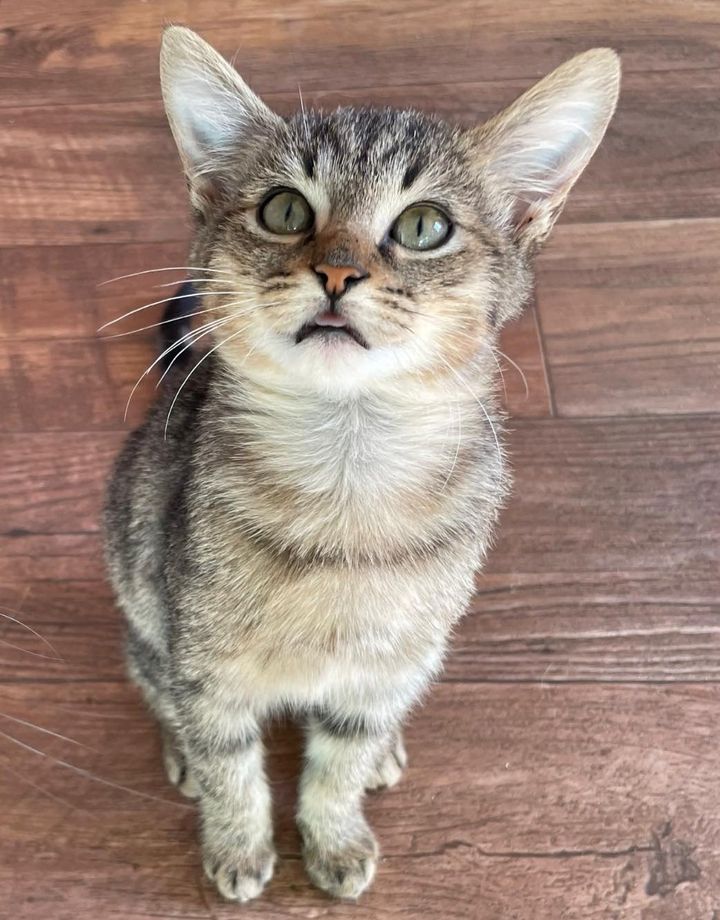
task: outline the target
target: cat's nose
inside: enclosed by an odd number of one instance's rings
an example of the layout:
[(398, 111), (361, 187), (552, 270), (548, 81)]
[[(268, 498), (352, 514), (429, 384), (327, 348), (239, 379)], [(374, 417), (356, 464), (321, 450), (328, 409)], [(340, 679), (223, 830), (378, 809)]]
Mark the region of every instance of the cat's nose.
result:
[(356, 265), (342, 265), (338, 266), (325, 263), (321, 263), (311, 267), (331, 300), (335, 300), (342, 296), (352, 284), (357, 283), (367, 277), (368, 273)]

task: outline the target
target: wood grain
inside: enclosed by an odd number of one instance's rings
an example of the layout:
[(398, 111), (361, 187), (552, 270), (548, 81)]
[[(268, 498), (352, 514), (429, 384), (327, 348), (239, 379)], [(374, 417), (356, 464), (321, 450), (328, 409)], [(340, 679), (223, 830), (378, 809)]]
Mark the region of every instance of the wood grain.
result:
[(558, 413), (565, 416), (664, 413), (716, 412), (720, 403), (720, 313), (718, 309), (720, 220), (693, 221), (631, 222), (623, 224), (558, 228), (554, 241), (539, 263), (537, 298), (552, 385)]
[[(407, 735), (411, 768), (398, 788), (369, 800), (368, 813), (382, 841), (383, 855), (375, 887), (358, 905), (334, 904), (310, 888), (302, 871), (292, 815), (299, 766), (298, 733), (279, 728), (271, 733), (270, 752), (280, 864), (266, 895), (249, 909), (263, 917), (356, 917), (383, 920), (398, 916), (534, 920), (539, 917), (621, 918), (710, 918), (720, 881), (717, 814), (707, 809), (707, 799), (715, 793), (718, 762), (713, 715), (720, 701), (716, 687), (635, 688), (631, 687), (488, 687), (448, 685), (435, 688), (426, 706), (413, 719)], [(16, 718), (32, 712), (34, 722), (80, 742), (74, 745), (4, 718), (1, 731), (88, 773), (82, 774), (2, 738), (0, 763), (20, 778), (0, 787), (5, 826), (0, 863), (0, 901), (9, 915), (27, 920), (46, 915), (58, 920), (88, 915), (110, 917), (233, 917), (239, 908), (222, 904), (201, 879), (192, 810), (171, 792), (162, 776), (156, 733), (134, 695), (122, 684), (66, 684), (61, 687), (29, 684), (0, 688), (1, 712)], [(52, 848), (37, 853), (37, 840), (53, 841)], [(32, 885), (40, 870), (44, 884)]]
[(164, 0), (151, 4), (124, 1), (110, 6), (99, 0), (88, 0), (57, 25), (49, 0), (10, 3), (4, 11), (4, 105), (32, 105), (154, 98), (160, 29), (168, 22), (184, 23), (199, 31), (237, 64), (259, 91), (296, 93), (299, 81), (305, 90), (356, 89), (388, 84), (409, 88), (440, 82), (533, 80), (569, 56), (594, 45), (614, 45), (624, 52), (627, 72), (668, 74), (693, 70), (712, 71), (720, 61), (720, 27), (714, 3), (700, 0), (626, 4), (620, 0), (605, 0), (596, 6), (567, 1), (539, 6), (532, 0), (520, 0), (511, 6), (487, 0), (451, 0), (441, 8), (432, 3), (378, 2), (347, 3), (342, 0), (289, 0), (281, 7), (258, 0), (247, 0), (240, 9), (233, 0), (194, 0), (191, 8), (181, 0)]
[[(7, 356), (12, 379), (6, 385), (13, 388), (19, 411), (3, 419), (1, 426), (10, 431), (114, 429), (123, 426), (126, 406), (133, 386), (156, 357), (157, 350), (153, 341), (146, 337), (132, 341), (127, 339), (99, 344), (91, 340), (38, 340), (0, 344)], [(129, 406), (128, 424), (138, 424), (152, 396), (157, 375), (143, 379)]]
[[(52, 246), (0, 248), (0, 340), (94, 339), (100, 326), (137, 307), (169, 295), (174, 282), (180, 284), (186, 275), (185, 271), (149, 271), (185, 265), (188, 257), (185, 245), (181, 242), (152, 244)], [(159, 311), (145, 311), (127, 319), (116, 331), (124, 331), (156, 321)], [(116, 277), (137, 272), (144, 273), (110, 283)]]
[(495, 574), (541, 573), (544, 577), (604, 576), (616, 595), (623, 594), (625, 581), (656, 585), (656, 598), (714, 601), (720, 549), (715, 538), (716, 520), (713, 511), (720, 500), (717, 460), (720, 443), (720, 419), (706, 418), (517, 421), (510, 444), (515, 470), (514, 496), (503, 516), (500, 545), (490, 556), (488, 571)]
[(106, 476), (124, 435), (118, 432), (86, 433), (82, 431), (38, 434), (9, 434), (0, 439), (0, 500), (3, 533), (59, 533), (96, 531), (99, 525), (98, 517)]
[[(719, 391), (720, 25), (717, 3), (706, 0), (635, 2), (451, 0), (446, 4), (332, 0), (216, 0), (49, 4), (48, 0), (7, 0), (0, 10), (0, 678), (0, 915), (19, 920), (134, 920), (238, 917), (380, 920), (712, 920), (720, 918), (720, 812), (717, 728), (720, 717)], [(371, 104), (420, 107), (467, 125), (486, 118), (567, 57), (594, 45), (611, 45), (622, 53), (624, 76), (620, 106), (605, 141), (572, 195), (550, 245), (540, 258), (537, 303), (503, 333), (502, 348), (528, 379), (503, 360), (515, 487), (469, 614), (458, 628), (445, 672), (408, 727), (409, 771), (397, 790), (368, 800), (368, 814), (382, 841), (383, 856), (375, 888), (357, 904), (334, 903), (310, 887), (302, 870), (293, 816), (300, 759), (300, 731), (285, 723), (272, 726), (269, 744), (280, 865), (264, 898), (243, 908), (222, 904), (200, 874), (195, 811), (172, 793), (162, 774), (157, 733), (124, 675), (121, 619), (104, 576), (99, 524), (104, 481), (127, 426), (138, 420), (152, 395), (153, 379), (146, 380), (123, 421), (128, 390), (156, 353), (152, 331), (101, 342), (97, 327), (173, 290), (157, 286), (184, 277), (184, 271), (140, 275), (100, 287), (116, 275), (185, 264), (189, 229), (183, 179), (161, 108), (157, 64), (160, 30), (168, 22), (187, 22), (231, 57), (251, 84), (283, 114), (298, 108), (300, 85), (306, 105)], [(160, 319), (157, 305), (107, 331), (127, 331)]]

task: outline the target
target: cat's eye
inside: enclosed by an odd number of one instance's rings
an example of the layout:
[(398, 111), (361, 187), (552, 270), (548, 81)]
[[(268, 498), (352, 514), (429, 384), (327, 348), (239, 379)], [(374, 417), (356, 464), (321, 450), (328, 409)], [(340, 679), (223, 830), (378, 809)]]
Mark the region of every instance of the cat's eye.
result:
[(430, 204), (417, 204), (406, 209), (397, 219), (391, 228), (391, 237), (402, 246), (408, 249), (422, 251), (434, 249), (442, 245), (449, 237), (451, 229), (451, 222), (447, 215), (438, 208)]
[(272, 233), (286, 235), (302, 233), (310, 229), (314, 221), (314, 214), (310, 206), (300, 193), (290, 190), (281, 190), (267, 198), (260, 207), (259, 218), (262, 225)]

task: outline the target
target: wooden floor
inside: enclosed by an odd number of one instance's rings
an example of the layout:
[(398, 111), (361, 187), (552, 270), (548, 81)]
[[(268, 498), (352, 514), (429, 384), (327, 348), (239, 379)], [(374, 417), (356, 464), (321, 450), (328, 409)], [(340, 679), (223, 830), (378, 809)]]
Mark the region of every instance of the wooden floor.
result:
[[(444, 2), (385, 0), (196, 0), (189, 2), (5, 0), (0, 7), (0, 811), (0, 916), (21, 920), (135, 920), (245, 916), (376, 920), (720, 920), (720, 303), (720, 4), (715, 0), (450, 0)], [(161, 25), (169, 21), (191, 24), (236, 61), (253, 86), (284, 112), (296, 105), (299, 83), (307, 106), (341, 102), (414, 104), (469, 123), (490, 113), (564, 58), (595, 44), (611, 44), (623, 54), (625, 78), (619, 113), (540, 262), (535, 306), (506, 334), (504, 348), (526, 374), (529, 394), (511, 364), (504, 369), (517, 485), (471, 615), (459, 629), (444, 677), (408, 728), (410, 768), (402, 784), (367, 805), (384, 852), (375, 888), (357, 906), (331, 902), (305, 882), (292, 815), (300, 743), (293, 727), (275, 726), (270, 743), (281, 863), (263, 899), (245, 908), (223, 905), (201, 877), (193, 811), (163, 780), (155, 731), (122, 673), (120, 620), (103, 577), (97, 514), (106, 471), (128, 425), (138, 419), (153, 387), (140, 388), (126, 425), (122, 416), (131, 386), (154, 355), (152, 339), (141, 335), (98, 342), (94, 331), (105, 321), (162, 295), (173, 273), (143, 275), (98, 288), (114, 275), (185, 264), (188, 233), (183, 182), (161, 111), (156, 60)]]

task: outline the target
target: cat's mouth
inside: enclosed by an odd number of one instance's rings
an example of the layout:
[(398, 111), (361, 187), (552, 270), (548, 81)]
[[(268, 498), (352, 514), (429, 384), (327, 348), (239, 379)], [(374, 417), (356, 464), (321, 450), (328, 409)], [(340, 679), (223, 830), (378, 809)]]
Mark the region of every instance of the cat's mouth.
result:
[(319, 314), (311, 321), (303, 325), (298, 332), (295, 340), (297, 345), (310, 337), (321, 338), (327, 341), (334, 339), (349, 339), (365, 349), (369, 348), (368, 344), (358, 331), (341, 315), (327, 311)]

